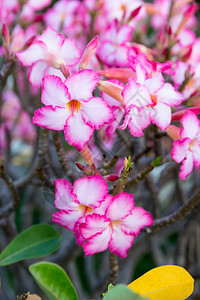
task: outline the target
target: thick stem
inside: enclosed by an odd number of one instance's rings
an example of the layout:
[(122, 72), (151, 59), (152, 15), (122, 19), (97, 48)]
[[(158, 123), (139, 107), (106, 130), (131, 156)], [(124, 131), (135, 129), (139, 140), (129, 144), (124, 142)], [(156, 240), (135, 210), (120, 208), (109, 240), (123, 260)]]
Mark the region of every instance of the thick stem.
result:
[(109, 283), (110, 283), (114, 284), (118, 275), (119, 271), (118, 261), (118, 257), (113, 253), (110, 252), (110, 270)]

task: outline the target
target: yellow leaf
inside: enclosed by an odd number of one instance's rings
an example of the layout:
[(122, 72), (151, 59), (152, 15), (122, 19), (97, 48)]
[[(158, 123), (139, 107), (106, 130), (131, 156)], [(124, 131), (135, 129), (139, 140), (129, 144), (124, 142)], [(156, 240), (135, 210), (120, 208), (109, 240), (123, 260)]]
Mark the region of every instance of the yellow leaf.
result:
[(164, 266), (158, 267), (151, 270), (128, 285), (129, 288), (140, 295), (148, 297), (151, 300), (183, 300), (187, 298), (193, 292), (194, 286), (194, 280), (188, 272), (183, 268), (179, 266), (171, 265), (166, 265)]

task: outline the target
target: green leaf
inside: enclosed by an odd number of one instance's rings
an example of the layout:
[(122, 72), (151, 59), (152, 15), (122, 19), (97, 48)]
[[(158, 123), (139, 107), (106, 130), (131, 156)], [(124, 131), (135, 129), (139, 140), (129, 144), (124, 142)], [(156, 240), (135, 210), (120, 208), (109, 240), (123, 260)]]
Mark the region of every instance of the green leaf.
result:
[(61, 267), (56, 264), (51, 263), (47, 262), (40, 262), (42, 263), (37, 263), (30, 266), (29, 269), (30, 272), (40, 287), (47, 295), (51, 300), (78, 300), (78, 298), (75, 290), (70, 280), (67, 275)]
[(162, 160), (162, 156), (159, 156), (152, 161), (152, 166), (155, 167), (160, 165)]
[(40, 224), (38, 225), (34, 225), (18, 235), (2, 252), (0, 255), (0, 266), (5, 266), (25, 259), (34, 258), (45, 256), (55, 251), (59, 247), (61, 240), (61, 238), (57, 231), (51, 226), (47, 224)]
[(145, 298), (141, 296), (140, 295), (135, 293), (125, 286), (125, 285), (120, 284), (118, 285), (117, 285), (106, 293), (105, 297), (102, 299), (107, 300), (146, 300), (149, 298)]
[[(108, 292), (114, 288), (114, 286), (111, 282), (108, 286), (107, 292)], [(107, 295), (105, 294), (107, 293), (102, 293), (103, 296)]]

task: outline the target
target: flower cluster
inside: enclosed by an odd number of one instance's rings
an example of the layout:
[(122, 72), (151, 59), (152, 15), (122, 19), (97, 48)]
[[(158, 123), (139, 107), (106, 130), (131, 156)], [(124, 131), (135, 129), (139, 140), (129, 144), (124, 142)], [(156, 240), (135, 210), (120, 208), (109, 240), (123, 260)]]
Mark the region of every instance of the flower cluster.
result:
[(59, 179), (55, 180), (56, 189), (55, 204), (56, 208), (60, 210), (53, 214), (53, 221), (65, 227), (70, 230), (74, 231), (78, 244), (83, 246), (86, 256), (94, 254), (105, 250), (109, 248), (111, 252), (121, 257), (126, 257), (128, 249), (132, 246), (134, 239), (139, 233), (142, 228), (153, 224), (153, 220), (151, 215), (141, 207), (135, 207), (133, 195), (124, 192), (120, 193), (114, 197), (114, 196), (108, 194), (108, 187), (106, 182), (100, 175), (92, 175), (94, 176), (81, 178), (75, 181), (73, 187), (71, 186), (70, 182), (65, 179)]

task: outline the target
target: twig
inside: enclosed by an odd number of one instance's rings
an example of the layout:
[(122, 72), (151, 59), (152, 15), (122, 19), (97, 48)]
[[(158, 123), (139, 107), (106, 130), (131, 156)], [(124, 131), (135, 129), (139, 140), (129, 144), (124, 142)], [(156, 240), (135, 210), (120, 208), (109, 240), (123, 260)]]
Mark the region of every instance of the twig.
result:
[(57, 154), (61, 165), (65, 173), (67, 173), (69, 170), (66, 159), (64, 150), (61, 140), (59, 132), (55, 131), (53, 134), (53, 139)]
[(13, 196), (13, 210), (15, 210), (19, 204), (20, 200), (19, 199), (18, 191), (16, 189), (14, 184), (12, 180), (6, 173), (3, 165), (1, 165), (0, 168), (0, 175), (5, 182), (9, 188)]
[(150, 232), (153, 230), (160, 229), (168, 226), (173, 224), (187, 216), (195, 207), (198, 203), (200, 200), (200, 188), (188, 201), (187, 203), (183, 205), (176, 211), (168, 216), (164, 217), (160, 219), (156, 220), (152, 226), (147, 228), (147, 231)]

